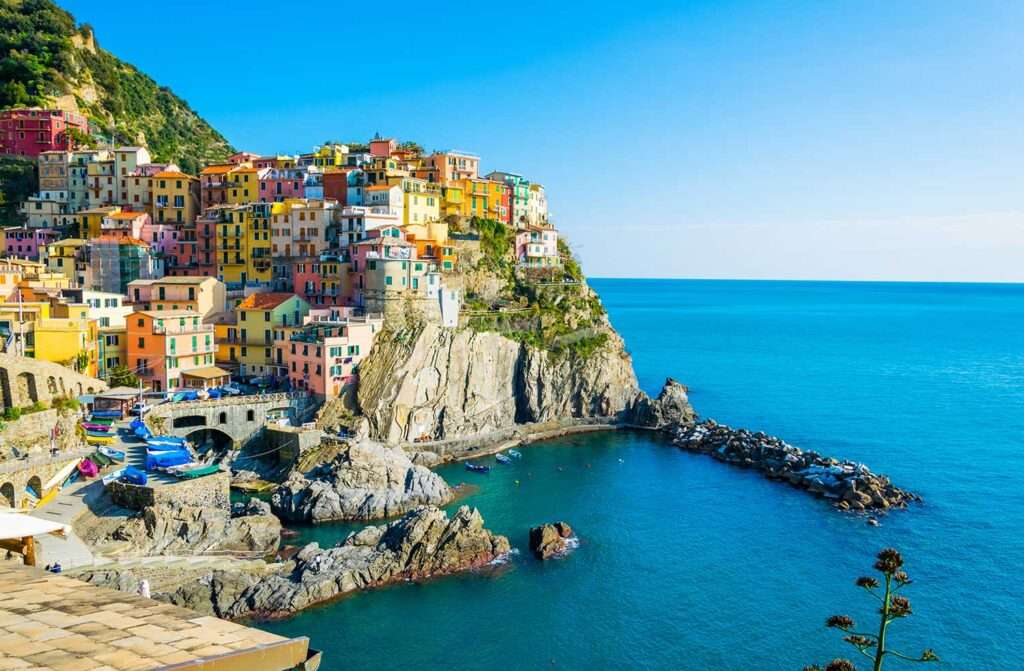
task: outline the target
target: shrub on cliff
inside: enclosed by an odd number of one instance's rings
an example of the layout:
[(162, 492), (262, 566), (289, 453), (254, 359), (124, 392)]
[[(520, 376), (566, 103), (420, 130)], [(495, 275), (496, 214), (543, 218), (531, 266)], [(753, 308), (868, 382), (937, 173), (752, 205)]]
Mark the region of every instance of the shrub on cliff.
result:
[[(930, 649), (925, 649), (917, 658), (890, 649), (887, 644), (888, 626), (897, 620), (908, 617), (913, 613), (908, 599), (900, 594), (901, 590), (912, 582), (902, 568), (903, 560), (899, 552), (891, 547), (879, 551), (874, 568), (882, 574), (883, 584), (879, 583), (878, 579), (868, 576), (859, 577), (854, 583), (880, 602), (880, 618), (877, 633), (856, 631), (856, 623), (847, 615), (833, 615), (826, 620), (826, 627), (838, 629), (846, 635), (842, 639), (856, 649), (859, 654), (872, 661), (872, 671), (881, 671), (884, 661), (889, 657), (911, 662), (937, 662), (940, 658)], [(836, 659), (823, 667), (815, 665), (805, 667), (803, 671), (856, 671), (855, 665), (847, 659)]]

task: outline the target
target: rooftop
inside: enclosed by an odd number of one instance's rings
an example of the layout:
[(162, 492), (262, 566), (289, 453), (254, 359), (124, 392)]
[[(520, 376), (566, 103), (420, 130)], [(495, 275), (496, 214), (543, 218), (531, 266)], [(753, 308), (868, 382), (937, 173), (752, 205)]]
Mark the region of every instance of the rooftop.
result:
[(230, 375), (229, 372), (215, 366), (211, 366), (181, 371), (183, 376), (202, 379), (218, 379)]
[(256, 309), (271, 309), (275, 308), (291, 298), (295, 297), (295, 293), (279, 292), (268, 292), (266, 293), (254, 293), (247, 297), (240, 303), (238, 307), (243, 310)]
[(134, 669), (193, 668), (211, 671), (246, 668), (251, 671), (279, 671), (303, 667), (310, 654), (307, 637), (290, 639), (143, 597), (99, 587), (72, 578), (9, 562), (0, 564), (0, 591), (4, 596), (0, 609), (0, 665), (4, 668), (97, 669)]

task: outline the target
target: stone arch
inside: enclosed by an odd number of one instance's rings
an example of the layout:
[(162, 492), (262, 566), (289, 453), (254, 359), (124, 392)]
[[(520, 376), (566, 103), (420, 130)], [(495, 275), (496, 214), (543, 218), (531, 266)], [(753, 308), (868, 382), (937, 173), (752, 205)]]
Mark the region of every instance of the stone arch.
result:
[(9, 482), (5, 482), (0, 487), (0, 505), (5, 505), (12, 508), (16, 508), (16, 492), (13, 483)]
[(227, 412), (223, 411), (221, 411), (218, 416), (218, 424), (227, 424)]
[(23, 371), (16, 376), (16, 392), (15, 396), (19, 399), (16, 403), (20, 405), (27, 405), (38, 401), (38, 393), (36, 387), (36, 382), (35, 375), (27, 371)]
[(203, 447), (208, 447), (207, 442), (212, 441), (212, 447), (219, 449), (231, 448), (234, 444), (234, 437), (227, 432), (221, 429), (212, 427), (202, 427), (190, 432), (185, 438), (193, 442), (201, 452)]
[(173, 428), (205, 427), (207, 423), (205, 415), (187, 415), (187, 416), (174, 417), (172, 424)]
[(47, 387), (48, 391), (51, 396), (58, 396), (58, 389), (56, 380), (55, 376), (51, 375), (47, 377)]
[(34, 475), (27, 481), (27, 488), (32, 490), (34, 496), (38, 499), (42, 498), (43, 494), (42, 489), (42, 482), (38, 475)]

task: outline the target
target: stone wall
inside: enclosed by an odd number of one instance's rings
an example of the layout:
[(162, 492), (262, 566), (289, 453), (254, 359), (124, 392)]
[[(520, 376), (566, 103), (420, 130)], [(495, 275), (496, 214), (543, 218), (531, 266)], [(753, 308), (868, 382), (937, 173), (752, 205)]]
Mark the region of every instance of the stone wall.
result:
[(51, 446), (50, 436), (54, 426), (58, 427), (58, 435), (53, 444), (58, 450), (65, 451), (85, 447), (84, 442), (77, 432), (79, 413), (70, 410), (62, 412), (53, 409), (25, 415), (14, 421), (0, 422), (3, 427), (0, 431), (0, 460), (9, 459), (27, 455), (31, 457), (48, 454)]
[(3, 408), (29, 406), (38, 401), (48, 403), (56, 398), (69, 396), (74, 397), (107, 389), (107, 384), (101, 380), (80, 374), (69, 368), (50, 362), (7, 354), (0, 354), (0, 400), (3, 404)]
[(172, 483), (157, 482), (141, 486), (118, 482), (112, 482), (107, 487), (108, 492), (116, 505), (133, 510), (141, 511), (145, 507), (156, 505), (183, 505), (199, 507), (210, 507), (226, 509), (230, 507), (230, 473), (225, 472), (191, 480)]
[(48, 453), (34, 458), (4, 461), (0, 463), (0, 506), (20, 508), (29, 502), (26, 487), (30, 483), (37, 492), (55, 475), (73, 459), (78, 459), (92, 452), (92, 447), (67, 451), (51, 457)]
[(277, 450), (279, 463), (292, 464), (298, 459), (299, 455), (318, 446), (323, 436), (323, 432), (318, 429), (306, 429), (295, 427), (284, 427), (271, 425), (266, 427), (265, 436), (267, 443), (266, 451)]
[(221, 432), (230, 438), (234, 448), (242, 447), (251, 440), (261, 437), (265, 424), (282, 416), (287, 417), (293, 422), (304, 421), (315, 404), (309, 395), (293, 393), (281, 393), (256, 396), (232, 397), (214, 400), (167, 403), (156, 406), (147, 416), (147, 421), (153, 429), (162, 433), (185, 437), (205, 429)]

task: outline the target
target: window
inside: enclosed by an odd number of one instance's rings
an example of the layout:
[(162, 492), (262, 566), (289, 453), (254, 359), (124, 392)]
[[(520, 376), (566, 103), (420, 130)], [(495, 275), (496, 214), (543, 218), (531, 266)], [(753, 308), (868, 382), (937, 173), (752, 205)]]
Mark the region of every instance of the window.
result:
[(138, 340), (138, 347), (141, 348), (145, 348), (145, 340), (143, 337), (139, 337)]
[(251, 421), (249, 422), (255, 421), (255, 414), (254, 410), (250, 409), (248, 409), (246, 415), (247, 421)]
[(227, 414), (226, 412), (222, 412), (220, 413), (219, 414), (219, 423), (222, 424), (227, 424)]

